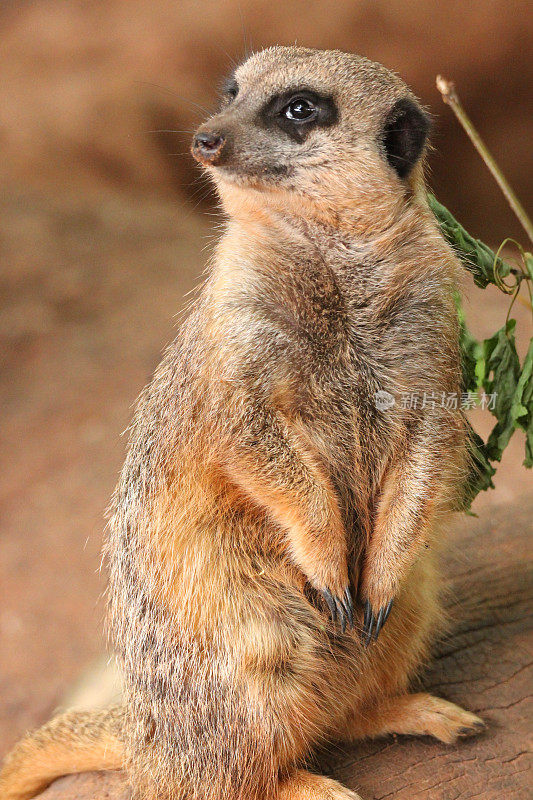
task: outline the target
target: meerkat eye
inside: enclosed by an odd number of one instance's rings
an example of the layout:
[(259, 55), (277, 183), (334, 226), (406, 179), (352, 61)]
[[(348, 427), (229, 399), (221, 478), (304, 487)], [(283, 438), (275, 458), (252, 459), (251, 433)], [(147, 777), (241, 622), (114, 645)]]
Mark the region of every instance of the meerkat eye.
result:
[(304, 87), (294, 87), (283, 92), (272, 96), (259, 111), (258, 118), (259, 124), (268, 128), (278, 128), (291, 139), (299, 144), (303, 143), (308, 135), (317, 127), (327, 127), (335, 124), (338, 118), (337, 108), (333, 98), (328, 95), (322, 95), (312, 89)]
[(308, 121), (315, 117), (317, 113), (317, 108), (307, 99), (301, 97), (293, 99), (283, 110), (282, 114), (285, 118), (291, 121), (296, 122)]

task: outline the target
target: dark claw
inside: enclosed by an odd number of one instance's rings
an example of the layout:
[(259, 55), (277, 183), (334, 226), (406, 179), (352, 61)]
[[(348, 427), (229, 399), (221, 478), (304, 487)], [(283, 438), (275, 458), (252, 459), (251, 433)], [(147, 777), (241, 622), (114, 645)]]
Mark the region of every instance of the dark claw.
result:
[(343, 603), (348, 619), (351, 628), (353, 628), (354, 623), (353, 610), (353, 602), (350, 590), (348, 587), (345, 591), (344, 599), (344, 603)]
[(386, 606), (382, 607), (375, 616), (369, 600), (365, 602), (362, 638), (363, 643), (366, 648), (372, 640), (376, 641), (389, 615), (393, 604), (393, 600), (389, 601)]
[(363, 629), (363, 642), (365, 647), (367, 647), (371, 641), (374, 622), (374, 616), (370, 601), (367, 600), (365, 604), (364, 624)]
[(333, 597), (330, 592), (325, 588), (322, 592), (330, 611), (331, 617), (333, 622), (335, 622), (336, 616), (336, 608), (335, 603)]
[(364, 633), (367, 630), (372, 612), (370, 602), (367, 600), (365, 603), (364, 614), (364, 618), (363, 629)]
[(345, 632), (348, 624), (353, 628), (353, 603), (350, 590), (346, 588), (343, 599), (334, 597), (328, 589), (323, 589), (322, 594), (328, 606), (334, 624), (338, 619), (343, 634)]
[(374, 632), (373, 637), (374, 641), (376, 641), (379, 635), (383, 622), (384, 613), (385, 609), (382, 607), (379, 611), (376, 619)]
[(342, 633), (345, 633), (346, 629), (346, 613), (342, 601), (336, 598), (337, 613), (341, 628)]

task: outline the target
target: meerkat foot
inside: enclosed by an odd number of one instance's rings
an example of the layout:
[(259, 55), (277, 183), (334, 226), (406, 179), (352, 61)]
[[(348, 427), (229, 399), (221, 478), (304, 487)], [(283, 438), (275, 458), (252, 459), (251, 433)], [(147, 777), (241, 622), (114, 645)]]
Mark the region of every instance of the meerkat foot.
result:
[(452, 744), (459, 738), (478, 734), (485, 728), (485, 722), (475, 715), (450, 702), (426, 693), (418, 693), (391, 698), (379, 705), (363, 719), (354, 718), (351, 727), (351, 738), (379, 737), (389, 734), (400, 734), (420, 736), (432, 736), (445, 744)]
[(358, 794), (332, 779), (303, 770), (298, 770), (280, 784), (277, 800), (362, 800)]

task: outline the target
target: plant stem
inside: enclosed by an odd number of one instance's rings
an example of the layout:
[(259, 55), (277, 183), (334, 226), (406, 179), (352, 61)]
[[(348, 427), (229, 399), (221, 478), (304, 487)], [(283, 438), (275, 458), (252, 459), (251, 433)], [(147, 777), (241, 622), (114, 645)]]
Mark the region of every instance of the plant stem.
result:
[(491, 172), (512, 209), (516, 215), (530, 239), (533, 243), (533, 224), (502, 172), (492, 155), (484, 143), (460, 102), (453, 82), (446, 79), (439, 75), (436, 79), (436, 85), (442, 96), (443, 101), (450, 106), (480, 155)]

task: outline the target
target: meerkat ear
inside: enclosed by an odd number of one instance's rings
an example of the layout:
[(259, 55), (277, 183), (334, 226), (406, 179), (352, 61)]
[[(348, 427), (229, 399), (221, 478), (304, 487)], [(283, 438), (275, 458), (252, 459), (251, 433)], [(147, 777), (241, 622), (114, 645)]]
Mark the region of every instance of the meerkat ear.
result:
[(397, 101), (386, 117), (382, 134), (382, 142), (389, 164), (393, 167), (400, 178), (406, 178), (422, 154), (430, 125), (429, 117), (415, 101), (408, 98), (404, 98)]

